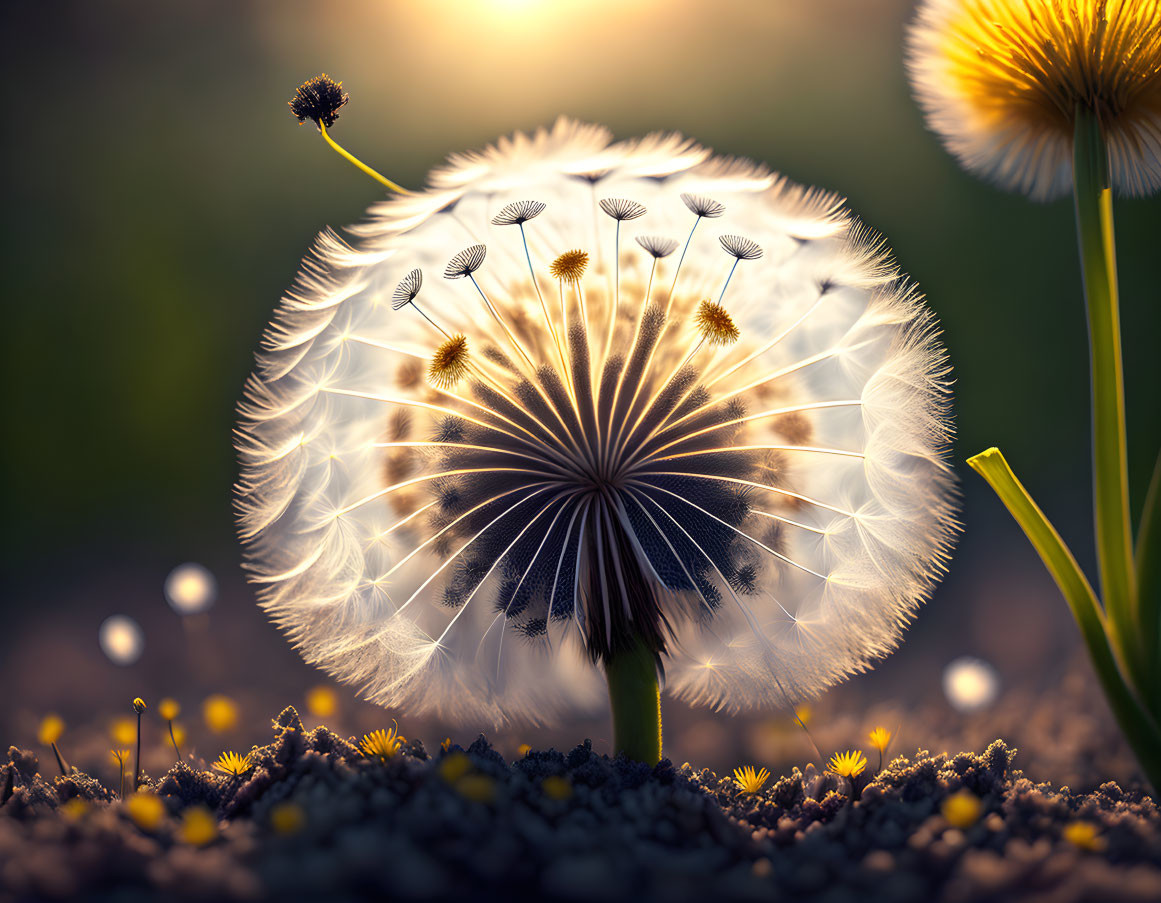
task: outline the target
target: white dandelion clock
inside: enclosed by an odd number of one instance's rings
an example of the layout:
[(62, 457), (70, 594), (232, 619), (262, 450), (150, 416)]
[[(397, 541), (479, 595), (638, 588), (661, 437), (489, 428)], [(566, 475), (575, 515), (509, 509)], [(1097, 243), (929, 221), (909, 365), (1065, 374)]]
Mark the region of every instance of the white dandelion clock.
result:
[(309, 660), (381, 704), (477, 722), (546, 721), (597, 702), (606, 689), (598, 668), (641, 648), (678, 698), (727, 709), (780, 706), (810, 695), (886, 655), (942, 570), (954, 529), (952, 478), (942, 456), (949, 435), (947, 366), (932, 317), (871, 235), (831, 195), (799, 188), (755, 164), (719, 158), (676, 134), (614, 144), (604, 128), (561, 120), (552, 128), (452, 158), (423, 191), (376, 204), (350, 244), (325, 231), (272, 320), (240, 408), (238, 504), (241, 534), (261, 604)]

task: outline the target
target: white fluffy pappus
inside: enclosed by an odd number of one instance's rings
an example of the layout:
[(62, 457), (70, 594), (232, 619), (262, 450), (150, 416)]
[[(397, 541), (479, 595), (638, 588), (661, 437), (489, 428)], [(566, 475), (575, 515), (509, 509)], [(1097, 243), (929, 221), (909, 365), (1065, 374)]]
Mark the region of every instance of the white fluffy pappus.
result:
[(350, 243), (325, 231), (272, 319), (240, 407), (236, 501), (248, 568), (262, 605), (307, 659), (377, 703), (476, 723), (543, 722), (599, 703), (605, 690), (597, 664), (626, 643), (645, 642), (664, 669), (667, 693), (727, 710), (788, 705), (866, 667), (896, 647), (906, 623), (941, 574), (956, 527), (953, 478), (943, 458), (949, 435), (949, 368), (932, 317), (876, 239), (830, 194), (801, 188), (751, 162), (717, 157), (678, 134), (614, 143), (606, 129), (561, 119), (550, 129), (509, 137), (480, 152), (453, 156), (422, 192), (377, 203)]

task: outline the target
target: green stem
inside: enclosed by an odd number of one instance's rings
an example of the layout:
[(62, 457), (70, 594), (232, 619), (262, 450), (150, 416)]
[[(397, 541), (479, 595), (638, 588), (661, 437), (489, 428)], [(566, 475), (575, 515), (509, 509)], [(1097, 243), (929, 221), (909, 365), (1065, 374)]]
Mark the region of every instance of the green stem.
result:
[(1088, 316), (1092, 375), (1093, 421), (1094, 505), (1097, 550), (1103, 600), (1108, 616), (1112, 641), (1133, 679), (1140, 675), (1145, 656), (1137, 620), (1136, 574), (1133, 565), (1127, 470), (1125, 410), (1111, 188), (1106, 145), (1097, 113), (1078, 107), (1074, 135), (1074, 191), (1078, 241)]
[(662, 743), (660, 697), (656, 655), (642, 643), (638, 642), (630, 648), (611, 653), (605, 664), (613, 721), (614, 751), (650, 765), (655, 765), (661, 758)]
[(1070, 550), (1016, 477), (998, 448), (991, 448), (968, 460), (968, 464), (985, 478), (1025, 533), (1053, 577), (1074, 614), (1104, 693), (1149, 782), (1154, 788), (1161, 789), (1161, 730), (1151, 715), (1140, 703), (1119, 668), (1107, 636), (1107, 623), (1090, 584)]
[(1151, 705), (1154, 715), (1161, 720), (1161, 454), (1159, 454), (1152, 475), (1139, 528), (1135, 553), (1141, 634), (1146, 653), (1146, 679), (1141, 691)]

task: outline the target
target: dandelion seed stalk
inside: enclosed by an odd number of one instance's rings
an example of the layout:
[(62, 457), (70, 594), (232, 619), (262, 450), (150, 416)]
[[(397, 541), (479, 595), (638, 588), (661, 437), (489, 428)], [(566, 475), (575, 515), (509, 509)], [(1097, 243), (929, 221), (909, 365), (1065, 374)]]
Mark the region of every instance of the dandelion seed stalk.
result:
[(641, 641), (627, 649), (615, 650), (606, 658), (605, 667), (613, 720), (613, 748), (616, 753), (623, 753), (630, 758), (652, 765), (660, 761), (662, 753), (662, 730), (659, 681), (655, 654)]

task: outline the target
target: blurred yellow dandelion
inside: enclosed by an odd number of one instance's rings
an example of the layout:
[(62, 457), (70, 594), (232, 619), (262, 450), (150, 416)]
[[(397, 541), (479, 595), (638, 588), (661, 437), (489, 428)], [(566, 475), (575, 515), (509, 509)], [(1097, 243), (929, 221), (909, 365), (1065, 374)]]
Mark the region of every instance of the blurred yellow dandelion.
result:
[(325, 718), (331, 717), (336, 713), (338, 706), (338, 697), (334, 689), (326, 685), (320, 685), (310, 688), (306, 695), (306, 703), (307, 709), (314, 717)]
[(865, 769), (867, 765), (867, 760), (863, 752), (849, 750), (845, 752), (833, 755), (828, 765), (828, 771), (840, 776), (850, 778), (858, 777)]
[(556, 800), (568, 800), (573, 794), (573, 788), (570, 782), (565, 778), (561, 776), (548, 776), (541, 783), (541, 787), (544, 794), (551, 799)]
[(795, 708), (794, 713), (796, 720), (804, 726), (809, 724), (813, 716), (813, 708), (808, 704), (801, 704)]
[(522, 758), (528, 755), (532, 748), (530, 744), (525, 743), (519, 745), (517, 749), (518, 756)]
[(205, 806), (197, 805), (185, 810), (177, 834), (180, 841), (193, 846), (202, 847), (214, 841), (219, 836), (218, 823), (209, 809)]
[(891, 732), (882, 727), (876, 727), (869, 733), (869, 739), (872, 746), (882, 754), (886, 749), (890, 742), (892, 736)]
[(733, 773), (733, 781), (743, 793), (752, 794), (758, 793), (769, 779), (771, 773), (764, 767), (757, 771), (753, 766), (746, 766), (735, 769)]
[(1072, 186), (1072, 147), (1078, 113), (1097, 116), (1107, 143), (1112, 185), (1130, 195), (1149, 194), (1161, 186), (1161, 4), (1156, 0), (925, 0), (909, 33), (909, 66), (914, 89), (930, 126), (965, 167), (1008, 188), (1043, 200), (1065, 194)]
[(54, 713), (50, 713), (42, 719), (38, 728), (37, 738), (39, 743), (44, 746), (51, 746), (59, 740), (65, 728), (65, 723), (61, 717)]
[(181, 710), (180, 705), (176, 700), (166, 697), (161, 700), (158, 704), (158, 713), (161, 718), (166, 721), (174, 721), (179, 715)]
[(154, 793), (142, 791), (131, 794), (124, 802), (125, 811), (133, 822), (141, 829), (151, 831), (157, 828), (165, 816), (165, 806), (161, 799)]
[(394, 757), (406, 739), (398, 734), (397, 725), (389, 729), (380, 729), (365, 735), (359, 746), (365, 757), (377, 757), (383, 760)]
[(455, 781), (455, 788), (460, 795), (473, 802), (482, 803), (492, 803), (496, 797), (496, 783), (492, 778), (481, 774), (467, 774)]
[(213, 694), (205, 699), (203, 703), (203, 718), (208, 729), (212, 732), (217, 734), (230, 732), (237, 726), (239, 718), (238, 706), (231, 698), (222, 694)]
[(110, 737), (118, 747), (131, 746), (136, 742), (137, 734), (137, 728), (136, 719), (125, 716), (121, 716), (113, 720), (110, 724)]
[(63, 817), (70, 821), (77, 821), (84, 817), (90, 810), (91, 806), (87, 801), (78, 797), (73, 797), (58, 808)]
[(1075, 820), (1066, 825), (1062, 831), (1062, 837), (1069, 843), (1079, 848), (1095, 852), (1103, 851), (1107, 846), (1107, 840), (1099, 834), (1098, 827), (1091, 822), (1082, 820)]
[(942, 815), (949, 825), (955, 828), (964, 829), (971, 827), (979, 820), (983, 810), (982, 802), (976, 795), (966, 789), (962, 789), (947, 797), (942, 803), (940, 809)]
[(439, 764), (438, 769), (441, 778), (449, 783), (453, 783), (467, 773), (472, 767), (471, 761), (467, 755), (461, 752), (453, 752), (443, 758)]
[(292, 802), (283, 802), (272, 807), (270, 811), (270, 822), (272, 830), (277, 834), (284, 836), (290, 836), (300, 833), (305, 826), (306, 822), (305, 812), (300, 805)]
[(222, 753), (212, 766), (214, 770), (235, 777), (242, 776), (254, 767), (249, 754), (243, 756), (231, 751)]

